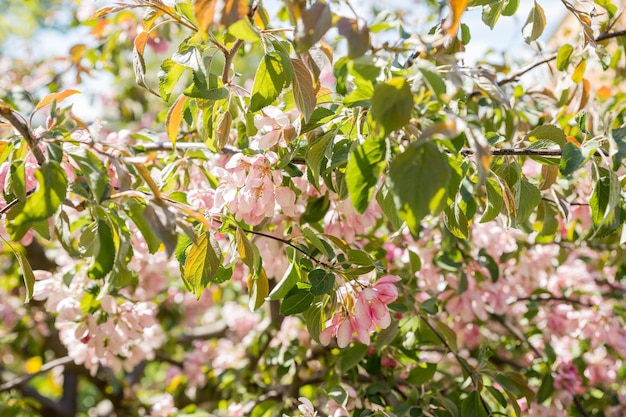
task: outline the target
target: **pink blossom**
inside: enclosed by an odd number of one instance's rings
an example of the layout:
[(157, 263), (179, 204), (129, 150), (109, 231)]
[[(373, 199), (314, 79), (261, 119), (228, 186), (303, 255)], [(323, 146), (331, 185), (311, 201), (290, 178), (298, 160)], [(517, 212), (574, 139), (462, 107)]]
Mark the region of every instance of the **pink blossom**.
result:
[(162, 393), (152, 397), (151, 401), (152, 405), (150, 417), (167, 417), (175, 415), (179, 411), (174, 405), (174, 398), (170, 394), (166, 393)]
[(266, 218), (274, 216), (280, 207), (285, 214), (295, 216), (295, 209), (296, 199), (293, 191), (282, 185), (283, 177), (281, 171), (273, 169), (272, 165), (278, 161), (277, 154), (268, 151), (265, 155), (256, 155), (248, 156), (237, 154), (227, 161), (223, 168), (215, 167), (215, 174), (222, 180), (215, 192), (213, 212), (220, 212), (227, 207), (235, 216), (237, 220), (242, 220), (251, 225), (257, 225)]
[(373, 226), (380, 217), (382, 211), (374, 199), (363, 214), (359, 214), (349, 200), (349, 199), (338, 201), (334, 201), (325, 216), (324, 221), (326, 225), (325, 232), (337, 236), (341, 236), (346, 242), (350, 243), (354, 242), (356, 236), (364, 234)]
[(262, 110), (263, 116), (257, 115), (255, 117), (254, 123), (259, 131), (260, 137), (255, 141), (258, 149), (267, 150), (276, 145), (285, 146), (296, 137), (299, 129), (299, 114), (296, 109), (284, 114), (280, 109), (272, 106), (267, 106)]
[(301, 404), (297, 406), (300, 412), (301, 412), (304, 417), (316, 417), (317, 413), (314, 408), (313, 405), (310, 400), (304, 397), (299, 397), (298, 399)]
[(573, 396), (582, 392), (583, 392), (582, 383), (582, 379), (579, 374), (576, 366), (571, 362), (563, 362), (558, 365), (554, 378), (554, 386), (556, 390), (556, 395), (563, 404), (568, 405), (572, 402)]
[(332, 338), (337, 337), (337, 345), (341, 348), (348, 346), (353, 336), (356, 335), (356, 339), (363, 344), (369, 345), (370, 341), (369, 329), (363, 325), (354, 315), (350, 314), (347, 316), (338, 313), (333, 316), (330, 324), (321, 332), (319, 336), (320, 342), (324, 345), (329, 345)]

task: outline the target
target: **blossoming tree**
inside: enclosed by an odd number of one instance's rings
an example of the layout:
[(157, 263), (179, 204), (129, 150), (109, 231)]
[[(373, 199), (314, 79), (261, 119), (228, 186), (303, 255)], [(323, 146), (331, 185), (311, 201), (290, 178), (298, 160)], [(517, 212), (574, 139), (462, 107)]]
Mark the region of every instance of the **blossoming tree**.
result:
[[(571, 37), (547, 51), (538, 40), (548, 21), (540, 0), (524, 13), (522, 36), (536, 53), (524, 62), (520, 56), (498, 65), (463, 54), (477, 25), (463, 19), (466, 9), (481, 9), (483, 23), (493, 28), (502, 16), (519, 16), (520, 0), (419, 1), (420, 17), (379, 9), (363, 18), (347, 0), (265, 2), (254, 0), (122, 0), (116, 3), (68, 2), (44, 2), (31, 19), (47, 15), (47, 25), (81, 26), (83, 35), (65, 56), (39, 62), (36, 44), (29, 59), (0, 57), (0, 170), (3, 255), (0, 285), (0, 415), (300, 416), (621, 416), (626, 414), (626, 304), (624, 162), (626, 151), (623, 6), (612, 0), (562, 1), (563, 10), (577, 18)], [(94, 121), (83, 121), (70, 101), (80, 94), (104, 110)], [(106, 92), (93, 94), (84, 80), (112, 80)], [(15, 28), (15, 2), (9, 0), (3, 26)]]

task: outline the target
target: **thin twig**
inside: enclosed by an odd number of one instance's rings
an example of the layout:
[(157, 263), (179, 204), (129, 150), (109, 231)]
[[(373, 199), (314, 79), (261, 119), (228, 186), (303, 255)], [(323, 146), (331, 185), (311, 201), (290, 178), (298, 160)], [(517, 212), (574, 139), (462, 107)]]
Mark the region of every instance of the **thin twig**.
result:
[[(453, 349), (447, 340), (431, 322), (422, 314), (418, 310), (414, 303), (409, 303), (415, 314), (417, 316), (424, 321), (424, 322), (435, 335), (442, 343), (445, 347), (447, 351), (453, 355), (461, 367), (469, 376), (476, 390), (477, 391), (483, 407), (488, 416), (492, 416), (493, 414), (491, 410), (482, 396), (479, 390), (479, 386), (477, 382), (474, 378), (472, 369), (468, 365), (466, 361)], [(405, 299), (410, 300), (403, 286), (398, 286)]]
[(33, 378), (39, 375), (47, 372), (58, 366), (63, 366), (73, 362), (73, 358), (66, 356), (51, 361), (45, 364), (36, 372), (23, 375), (13, 379), (1, 385), (0, 386), (0, 392), (3, 392), (9, 390), (25, 383), (29, 381)]
[(599, 42), (605, 40), (623, 36), (626, 36), (626, 30), (620, 30), (618, 31), (610, 32), (606, 32), (600, 35), (596, 38), (596, 42)]
[(515, 303), (525, 301), (532, 301), (549, 302), (554, 301), (563, 302), (590, 308), (595, 307), (595, 305), (571, 298), (562, 296), (555, 296), (551, 295), (545, 296), (538, 295), (534, 296), (520, 297), (512, 302)]

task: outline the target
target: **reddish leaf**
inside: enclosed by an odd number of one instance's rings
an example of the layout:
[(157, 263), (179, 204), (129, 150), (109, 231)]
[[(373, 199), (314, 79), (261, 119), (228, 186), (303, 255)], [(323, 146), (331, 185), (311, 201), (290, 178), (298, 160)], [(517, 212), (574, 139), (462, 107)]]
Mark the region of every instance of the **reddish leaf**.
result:
[(145, 48), (145, 46), (149, 36), (149, 33), (144, 31), (144, 32), (139, 33), (135, 38), (134, 42), (135, 48), (140, 55), (143, 55)]
[(197, 0), (194, 4), (194, 12), (200, 31), (206, 32), (213, 21), (215, 13), (216, 5), (216, 0)]
[(328, 4), (320, 2), (317, 2), (309, 8), (302, 11), (302, 18), (298, 23), (296, 33), (296, 37), (298, 48), (301, 52), (308, 50), (311, 46), (321, 39), (331, 27), (332, 23), (332, 15)]
[(56, 93), (49, 94), (42, 99), (36, 106), (34, 111), (37, 111), (56, 100), (57, 103), (59, 103), (68, 97), (72, 95), (79, 94), (81, 91), (71, 89), (67, 89)]
[(126, 6), (118, 5), (114, 6), (106, 6), (99, 9), (92, 15), (90, 16), (88, 20), (93, 20), (98, 19), (109, 14), (115, 13), (125, 8), (126, 8)]
[(365, 54), (369, 48), (370, 44), (370, 38), (367, 26), (359, 26), (359, 21), (355, 19), (343, 18), (342, 16), (337, 23), (337, 27), (339, 34), (347, 39), (348, 43), (348, 58), (356, 58)]
[(224, 7), (222, 11), (221, 24), (227, 28), (235, 22), (244, 18), (248, 15), (249, 9), (248, 0), (225, 0)]
[(301, 59), (291, 59), (294, 68), (293, 93), (296, 105), (299, 111), (303, 114), (305, 122), (308, 122), (315, 108), (317, 102), (315, 94), (316, 93), (312, 74)]
[(175, 147), (176, 143), (176, 140), (183, 117), (183, 107), (187, 99), (187, 96), (181, 94), (178, 98), (174, 104), (170, 109), (166, 117), (165, 124), (167, 134), (170, 140)]

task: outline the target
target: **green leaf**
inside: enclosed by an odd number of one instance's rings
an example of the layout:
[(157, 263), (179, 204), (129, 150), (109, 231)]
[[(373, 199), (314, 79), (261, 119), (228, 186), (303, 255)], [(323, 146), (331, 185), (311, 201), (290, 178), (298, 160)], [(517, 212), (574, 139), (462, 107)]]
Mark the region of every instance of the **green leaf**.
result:
[(409, 122), (413, 108), (413, 97), (409, 85), (405, 79), (397, 77), (392, 79), (385, 83), (379, 84), (375, 87), (371, 103), (370, 115), (383, 134), (388, 135), (392, 132), (402, 128)]
[(589, 204), (590, 204), (592, 221), (595, 231), (594, 235), (603, 235), (612, 232), (621, 224), (620, 217), (620, 211), (618, 206), (620, 199), (620, 182), (615, 172), (602, 168), (598, 168), (598, 179), (595, 185)]
[(93, 279), (99, 279), (105, 277), (113, 268), (115, 260), (116, 250), (113, 234), (111, 229), (107, 222), (103, 220), (98, 220), (89, 225), (81, 234), (79, 245), (79, 250), (83, 256), (94, 256), (88, 272), (88, 276)]
[(80, 169), (88, 184), (95, 201), (99, 204), (110, 195), (110, 188), (109, 179), (106, 168), (100, 159), (96, 157), (93, 153), (83, 148), (74, 147), (67, 152), (76, 163)]
[(276, 52), (270, 52), (263, 57), (257, 69), (252, 89), (252, 96), (249, 111), (254, 112), (259, 110), (266, 106), (271, 105), (284, 88), (288, 86), (293, 75), (293, 69), (288, 58), (285, 59), (283, 54)]
[(355, 343), (353, 346), (342, 351), (340, 359), (340, 368), (342, 373), (345, 373), (351, 369), (358, 365), (365, 356), (367, 352), (369, 347), (361, 343)]
[(500, 214), (502, 207), (503, 202), (502, 189), (496, 180), (490, 177), (485, 184), (487, 193), (486, 204), (484, 212), (479, 221), (481, 223), (489, 222), (494, 219)]
[(307, 206), (304, 213), (300, 216), (300, 221), (309, 224), (318, 222), (323, 219), (325, 215), (330, 207), (330, 200), (327, 194), (325, 194), (319, 198), (309, 198), (307, 202)]
[(554, 391), (554, 378), (549, 370), (544, 376), (537, 394), (537, 403), (540, 404), (546, 401), (551, 396)]
[(268, 295), (269, 291), (269, 282), (265, 271), (262, 267), (257, 275), (251, 272), (248, 277), (249, 307), (251, 311), (255, 311), (263, 305)]
[(611, 152), (613, 160), (613, 170), (617, 170), (619, 167), (623, 158), (626, 157), (626, 126), (621, 128), (617, 128), (612, 130), (610, 140)]
[(437, 368), (437, 363), (420, 363), (414, 368), (410, 371), (407, 380), (410, 384), (415, 385), (421, 385), (428, 382), (432, 380)]
[(496, 1), (491, 1), (483, 7), (482, 15), (482, 19), (484, 23), (488, 25), (492, 29), (493, 29), (501, 14), (503, 10), (504, 6), (504, 1), (498, 0)]
[(573, 46), (569, 44), (564, 44), (566, 45), (561, 46), (557, 54), (556, 62), (556, 66), (559, 71), (565, 71), (569, 64), (574, 50)]
[(272, 416), (273, 411), (280, 405), (275, 399), (269, 399), (271, 400), (266, 400), (256, 404), (250, 413), (250, 417), (268, 417)]
[(186, 234), (182, 234), (178, 240), (177, 243), (174, 254), (181, 267), (181, 274), (185, 263), (190, 249), (194, 242)]
[(324, 107), (317, 107), (313, 112), (308, 122), (303, 123), (300, 132), (302, 134), (307, 133), (323, 125), (336, 117), (336, 113), (331, 110)]
[(319, 343), (319, 335), (322, 329), (323, 317), (323, 305), (320, 301), (312, 305), (304, 312), (303, 317), (309, 333), (312, 339)]
[(420, 221), (428, 214), (436, 215), (442, 211), (446, 206), (448, 182), (450, 178), (450, 168), (447, 157), (441, 153), (435, 142), (428, 140), (414, 143), (408, 146), (404, 153), (400, 154), (391, 164), (389, 172), (390, 185), (395, 195), (396, 205), (400, 213), (400, 217), (404, 219), (412, 232), (417, 233)]
[(38, 183), (36, 191), (28, 198), (24, 204), (20, 204), (11, 209), (7, 215), (7, 228), (12, 240), (16, 241), (20, 240), (34, 223), (47, 219), (55, 213), (65, 198), (68, 184), (65, 172), (61, 166), (55, 162), (47, 161), (34, 173)]
[(280, 310), (281, 315), (285, 316), (298, 314), (303, 312), (310, 308), (315, 298), (308, 289), (293, 288), (288, 294), (281, 303)]
[(460, 415), (464, 417), (487, 417), (487, 414), (483, 406), (480, 396), (479, 392), (474, 390), (469, 393), (467, 397), (463, 401), (461, 407), (461, 411)]
[[(526, 149), (539, 151), (548, 150), (553, 150), (558, 149), (558, 145), (554, 141), (546, 139), (540, 139), (531, 143)], [(530, 158), (535, 161), (547, 166), (554, 166), (559, 165), (560, 161), (560, 156), (530, 155)]]
[(514, 16), (518, 9), (520, 4), (520, 0), (507, 0), (501, 14), (504, 16)]
[(254, 274), (256, 269), (257, 264), (259, 263), (260, 259), (257, 259), (256, 252), (254, 249), (252, 244), (247, 237), (244, 231), (239, 227), (237, 227), (236, 232), (236, 240), (237, 250), (240, 258), (245, 265), (249, 268), (250, 272)]
[(243, 41), (257, 42), (261, 40), (261, 37), (258, 29), (250, 23), (248, 19), (244, 18), (237, 21), (228, 27), (228, 33), (238, 39), (245, 40)]
[(535, 1), (533, 6), (528, 16), (526, 23), (522, 29), (522, 33), (526, 42), (529, 43), (539, 38), (543, 32), (545, 28), (546, 24), (546, 20), (544, 11), (542, 7)]
[(524, 139), (533, 142), (543, 139), (551, 141), (555, 143), (560, 147), (564, 146), (567, 141), (566, 136), (563, 130), (557, 126), (551, 125), (544, 125), (533, 129), (525, 135)]
[(446, 324), (442, 321), (436, 319), (435, 324), (439, 333), (443, 337), (453, 353), (456, 353), (458, 349), (457, 346), (457, 336), (455, 332)]
[(294, 255), (289, 265), (282, 278), (274, 287), (269, 295), (269, 300), (278, 300), (284, 298), (289, 292), (300, 280), (300, 270), (294, 251)]
[(458, 204), (455, 203), (445, 209), (444, 214), (444, 222), (447, 229), (456, 237), (460, 239), (467, 239), (469, 236), (468, 224), (468, 220), (464, 212), (460, 208)]
[(317, 235), (313, 230), (307, 227), (301, 229), (302, 233), (306, 239), (306, 241), (312, 245), (316, 249), (330, 260), (334, 258), (335, 254), (330, 245), (319, 237)]
[(308, 274), (308, 279), (311, 285), (310, 291), (312, 295), (319, 296), (332, 293), (335, 284), (335, 278), (334, 274), (333, 274), (321, 269), (315, 269)]
[(159, 93), (164, 101), (168, 102), (175, 86), (178, 81), (186, 69), (186, 67), (173, 61), (171, 58), (166, 58), (161, 64), (161, 69), (158, 74), (159, 82)]
[(311, 182), (317, 189), (319, 186), (319, 178), (323, 168), (327, 168), (323, 164), (324, 160), (329, 158), (332, 150), (333, 140), (336, 134), (335, 129), (327, 132), (319, 138), (314, 140), (307, 149), (306, 158), (307, 165), (310, 171)]
[(503, 394), (497, 389), (495, 387), (491, 386), (486, 386), (487, 389), (503, 408), (507, 406), (507, 401)]
[(383, 139), (369, 138), (350, 153), (346, 170), (346, 182), (351, 201), (357, 212), (361, 214), (365, 212), (373, 195), (374, 189), (380, 178), (381, 172), (384, 168), (387, 154), (387, 142)]
[(515, 220), (517, 225), (524, 223), (539, 204), (541, 201), (541, 193), (537, 187), (524, 179), (518, 183), (515, 192), (515, 204), (517, 208), (517, 215)]
[(583, 154), (581, 149), (573, 143), (567, 142), (563, 147), (559, 170), (562, 176), (569, 176), (578, 169), (585, 163), (586, 159)]
[(344, 97), (343, 102), (345, 106), (350, 108), (359, 106), (366, 107), (370, 105), (370, 102), (374, 94), (374, 89), (372, 81), (363, 80), (362, 78), (356, 78), (354, 82), (357, 88), (352, 91), (348, 95)]
[(376, 199), (383, 213), (394, 229), (397, 230), (401, 227), (403, 222), (399, 216), (398, 211), (395, 205), (393, 198), (393, 194), (389, 190), (387, 186), (383, 184), (380, 188), (376, 195)]
[(188, 251), (183, 270), (182, 277), (186, 284), (193, 294), (199, 299), (202, 294), (203, 289), (206, 288), (216, 275), (221, 262), (221, 251), (217, 242), (210, 232), (203, 232), (191, 246)]
[(33, 295), (35, 281), (36, 281), (32, 268), (24, 252), (20, 249), (15, 249), (11, 244), (9, 246), (15, 255), (22, 271), (26, 292), (25, 303), (28, 303), (31, 299)]
[(431, 89), (440, 100), (446, 94), (447, 88), (445, 82), (440, 74), (434, 66), (432, 67), (421, 65), (418, 69), (424, 78), (427, 82)]

